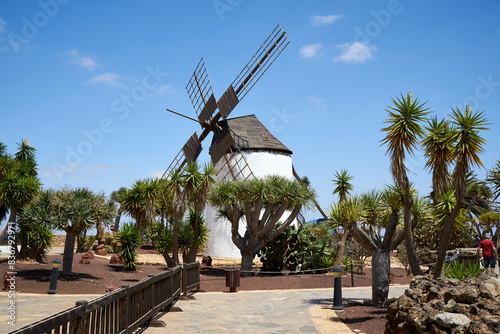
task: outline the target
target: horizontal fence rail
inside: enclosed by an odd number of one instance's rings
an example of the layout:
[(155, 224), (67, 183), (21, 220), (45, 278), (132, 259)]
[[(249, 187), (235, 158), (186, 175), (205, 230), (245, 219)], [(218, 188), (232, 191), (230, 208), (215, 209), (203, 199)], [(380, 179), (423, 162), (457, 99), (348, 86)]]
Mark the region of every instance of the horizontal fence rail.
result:
[(186, 293), (200, 286), (200, 263), (191, 263), (193, 264), (179, 265), (162, 273), (155, 275), (150, 274), (147, 278), (131, 285), (124, 285), (116, 290), (90, 301), (77, 301), (75, 306), (7, 333), (10, 334), (103, 334), (130, 333), (153, 318), (155, 314), (166, 310), (174, 305), (182, 292)]

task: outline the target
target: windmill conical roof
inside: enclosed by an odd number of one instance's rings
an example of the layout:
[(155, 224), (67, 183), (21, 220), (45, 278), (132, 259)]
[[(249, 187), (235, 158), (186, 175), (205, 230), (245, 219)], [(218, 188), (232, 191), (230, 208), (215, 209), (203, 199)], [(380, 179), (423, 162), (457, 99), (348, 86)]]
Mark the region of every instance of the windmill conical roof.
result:
[(223, 131), (229, 128), (231, 137), (233, 138), (235, 143), (239, 148), (241, 150), (266, 150), (277, 151), (288, 154), (294, 153), (289, 149), (275, 137), (271, 133), (257, 118), (255, 115), (249, 115), (235, 118), (227, 119), (218, 123), (223, 129)]

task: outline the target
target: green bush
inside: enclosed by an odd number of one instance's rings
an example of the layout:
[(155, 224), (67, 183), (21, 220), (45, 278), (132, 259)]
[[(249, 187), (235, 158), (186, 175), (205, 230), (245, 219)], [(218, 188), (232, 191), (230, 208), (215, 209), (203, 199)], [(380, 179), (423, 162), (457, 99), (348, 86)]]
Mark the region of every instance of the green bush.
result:
[(319, 265), (320, 268), (330, 268), (335, 266), (335, 254), (332, 255), (323, 255), (320, 260)]
[[(318, 237), (315, 235), (312, 227), (308, 225), (302, 225), (297, 228), (293, 226), (288, 228), (261, 249), (259, 255), (263, 264), (262, 271), (278, 271), (287, 270), (294, 271), (320, 268), (320, 263), (328, 258), (334, 257), (335, 251), (331, 246), (331, 240), (329, 236)], [(281, 224), (277, 224), (275, 228), (279, 228)]]
[(137, 269), (136, 264), (137, 253), (136, 248), (140, 246), (141, 236), (139, 229), (134, 224), (130, 223), (126, 223), (121, 226), (119, 232), (115, 236), (115, 238), (119, 243), (117, 251), (118, 255), (124, 260), (125, 264), (125, 270), (130, 271), (134, 271)]
[(445, 276), (448, 278), (453, 278), (461, 280), (465, 279), (467, 277), (477, 277), (480, 273), (485, 271), (485, 269), (481, 268), (479, 261), (475, 261), (471, 263), (467, 263), (454, 260), (450, 264), (446, 264), (445, 269)]
[(54, 234), (48, 226), (40, 224), (41, 225), (33, 224), (20, 224), (20, 230), (18, 234), (18, 237), (21, 242), (27, 245), (26, 251), (27, 251), (26, 257), (40, 262), (44, 260), (47, 255), (47, 251), (52, 245), (52, 239)]

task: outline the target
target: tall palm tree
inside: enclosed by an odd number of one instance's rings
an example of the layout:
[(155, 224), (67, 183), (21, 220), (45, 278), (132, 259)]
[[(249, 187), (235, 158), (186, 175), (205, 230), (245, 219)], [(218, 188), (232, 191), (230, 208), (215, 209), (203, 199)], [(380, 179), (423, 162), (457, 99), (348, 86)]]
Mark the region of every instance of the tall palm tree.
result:
[(444, 277), (444, 261), (456, 218), (462, 208), (464, 199), (467, 194), (467, 174), (471, 171), (474, 166), (484, 166), (479, 156), (484, 151), (483, 146), (486, 142), (478, 133), (487, 129), (488, 122), (483, 112), (473, 112), (468, 104), (464, 112), (461, 111), (457, 108), (452, 109), (453, 113), (450, 115), (452, 124), (456, 127), (453, 137), (455, 144), (451, 157), (455, 162), (455, 166), (453, 174), (453, 183), (456, 194), (457, 203), (452, 212), (448, 215), (441, 233), (441, 237), (436, 265), (435, 278), (440, 278)]
[(179, 251), (178, 245), (179, 229), (179, 225), (181, 220), (185, 213), (186, 209), (186, 193), (184, 190), (185, 182), (185, 178), (183, 174), (182, 169), (178, 168), (169, 175), (168, 190), (172, 199), (174, 211), (174, 224), (172, 232), (173, 258), (173, 264), (176, 265), (179, 263), (179, 259), (178, 255)]
[[(18, 143), (19, 147), (18, 152), (12, 157), (7, 155), (6, 158), (2, 158), (0, 170), (1, 175), (0, 180), (0, 215), (4, 215), (7, 208), (10, 212), (9, 219), (6, 228), (0, 234), (0, 238), (6, 233), (8, 229), (16, 230), (16, 221), (18, 210), (31, 201), (36, 195), (40, 189), (41, 183), (37, 175), (37, 167), (35, 159), (35, 149), (29, 146), (26, 139), (22, 143)], [(17, 241), (14, 239), (14, 250), (17, 255)]]
[[(350, 182), (353, 177), (349, 175), (347, 170), (341, 169), (341, 172), (336, 171), (333, 181), (335, 188), (333, 194), (339, 194), (339, 203), (341, 203), (347, 199), (347, 197), (354, 188), (353, 184)], [(344, 256), (345, 251), (346, 241), (349, 235), (349, 229), (343, 229), (343, 233), (339, 233), (338, 227), (336, 230), (340, 237), (338, 245), (336, 254), (335, 265), (342, 265), (342, 261)]]
[(413, 155), (416, 149), (420, 139), (423, 135), (424, 131), (420, 123), (425, 120), (425, 117), (428, 113), (425, 103), (422, 103), (409, 92), (406, 97), (402, 95), (396, 99), (392, 99), (393, 105), (386, 110), (389, 114), (389, 118), (383, 122), (389, 125), (381, 130), (387, 133), (382, 143), (388, 145), (386, 153), (390, 157), (391, 165), (391, 173), (397, 185), (402, 191), (404, 195), (404, 225), (405, 243), (410, 265), (413, 275), (424, 275), (419, 265), (413, 242), (411, 226), (411, 217), (412, 197), (410, 194), (410, 182), (407, 175), (407, 168), (405, 165), (406, 154)]
[(339, 194), (339, 202), (343, 202), (354, 188), (354, 187), (350, 181), (354, 178), (350, 175), (349, 175), (347, 170), (341, 169), (340, 173), (338, 171), (334, 174), (335, 178), (332, 180), (334, 184), (335, 188), (333, 192), (333, 194)]
[(127, 187), (121, 187), (117, 190), (112, 192), (110, 198), (111, 196), (111, 200), (115, 202), (119, 205), (115, 219), (114, 226), (115, 231), (118, 231), (119, 229), (120, 222), (123, 211), (122, 203), (123, 201), (123, 197), (127, 191)]
[[(196, 160), (187, 164), (183, 171), (184, 187), (185, 196), (187, 200), (192, 206), (194, 210), (194, 219), (190, 220), (193, 225), (193, 230), (196, 235), (198, 232), (199, 218), (206, 206), (207, 200), (207, 195), (209, 190), (216, 182), (213, 177), (217, 172), (212, 164), (205, 164), (203, 167), (203, 171), (200, 171), (200, 167)], [(190, 251), (186, 258), (187, 262), (195, 262), (199, 245), (197, 244), (190, 248)]]
[(451, 153), (453, 149), (453, 132), (450, 128), (449, 122), (444, 119), (438, 122), (437, 117), (433, 117), (428, 121), (428, 125), (426, 128), (427, 134), (422, 140), (421, 144), (424, 150), (424, 154), (427, 160), (424, 168), (432, 170), (432, 178), (433, 190), (431, 197), (436, 205), (438, 195), (451, 185), (451, 177), (449, 171), (449, 167), (452, 162)]

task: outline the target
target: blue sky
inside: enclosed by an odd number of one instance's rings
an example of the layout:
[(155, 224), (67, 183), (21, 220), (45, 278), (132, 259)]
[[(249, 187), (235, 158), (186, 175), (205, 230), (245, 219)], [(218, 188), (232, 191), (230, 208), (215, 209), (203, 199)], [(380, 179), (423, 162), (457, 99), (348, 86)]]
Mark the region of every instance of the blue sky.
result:
[[(0, 5), (0, 139), (13, 154), (19, 141), (27, 138), (36, 149), (41, 179), (46, 188), (85, 186), (108, 194), (122, 186), (130, 186), (135, 180), (162, 174), (187, 139), (201, 127), (193, 122), (167, 112), (167, 107), (195, 118), (185, 87), (200, 58), (204, 57), (215, 95), (221, 95), (272, 30), (280, 22), (291, 43), (252, 90), (232, 113), (232, 117), (255, 114), (268, 129), (293, 152), (293, 162), (298, 173), (309, 177), (317, 191), (320, 204), (326, 209), (334, 200), (332, 180), (335, 171), (346, 168), (352, 176), (356, 192), (363, 192), (392, 182), (384, 146), (380, 146), (385, 109), (392, 98), (411, 91), (441, 118), (458, 105), (462, 110), (468, 102), (475, 110), (484, 110), (491, 124), (484, 136), (488, 142), (482, 158), (486, 168), (491, 168), (500, 155), (500, 69), (498, 65), (500, 50), (500, 3), (496, 1), (309, 1), (305, 2), (228, 0), (200, 1), (81, 1), (71, 0), (12, 1), (2, 0)], [(407, 161), (411, 177), (422, 195), (429, 192), (430, 182), (421, 153)], [(208, 139), (201, 160), (208, 161)], [(318, 218), (318, 212), (310, 211), (305, 218)], [(483, 169), (478, 171), (481, 178), (486, 174)]]

